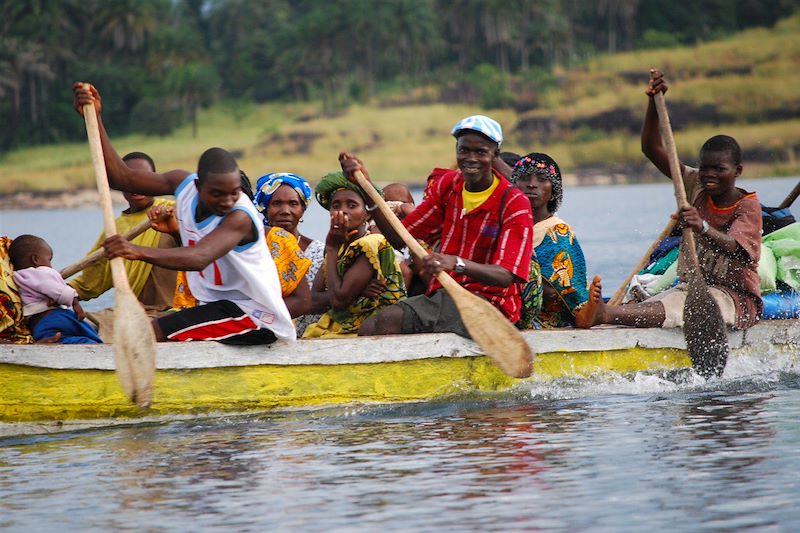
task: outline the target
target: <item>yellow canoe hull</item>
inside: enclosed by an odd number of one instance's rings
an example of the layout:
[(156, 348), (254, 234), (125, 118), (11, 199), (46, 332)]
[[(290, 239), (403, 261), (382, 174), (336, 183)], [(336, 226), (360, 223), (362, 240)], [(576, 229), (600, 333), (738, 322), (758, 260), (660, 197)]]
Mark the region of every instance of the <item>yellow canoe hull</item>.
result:
[[(210, 343), (160, 344), (152, 407), (142, 412), (124, 397), (113, 368), (113, 346), (78, 347), (62, 345), (0, 346), (0, 423), (56, 423), (68, 421), (112, 419), (121, 423), (175, 416), (192, 416), (223, 413), (243, 413), (360, 403), (389, 403), (422, 401), (471, 393), (506, 391), (524, 382), (585, 377), (605, 372), (624, 373), (688, 368), (691, 364), (679, 331), (612, 329), (603, 330), (524, 333), (536, 353), (532, 377), (522, 381), (507, 377), (469, 341), (452, 335), (431, 335), (299, 342), (268, 347), (233, 347)], [(777, 321), (767, 326), (759, 326), (730, 340), (735, 356), (775, 349), (796, 354), (799, 332), (798, 321)]]

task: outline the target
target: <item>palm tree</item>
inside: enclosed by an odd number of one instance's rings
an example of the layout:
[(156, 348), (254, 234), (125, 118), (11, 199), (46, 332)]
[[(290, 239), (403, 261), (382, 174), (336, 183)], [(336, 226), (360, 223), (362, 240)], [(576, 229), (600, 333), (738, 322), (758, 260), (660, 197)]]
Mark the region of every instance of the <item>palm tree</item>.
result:
[(26, 102), (30, 113), (30, 122), (34, 129), (40, 125), (40, 95), (47, 94), (43, 89), (42, 84), (54, 79), (55, 75), (47, 61), (44, 46), (33, 43), (25, 43), (17, 39), (6, 40), (3, 50), (4, 59), (0, 63), (0, 86), (12, 93), (13, 105), (9, 128), (11, 132), (17, 132), (22, 116), (23, 109)]
[(198, 127), (197, 118), (200, 107), (208, 103), (213, 99), (219, 88), (220, 80), (213, 65), (194, 62), (190, 62), (173, 68), (169, 71), (165, 82), (168, 90), (178, 98), (184, 111), (188, 113), (192, 126), (193, 137), (197, 136)]

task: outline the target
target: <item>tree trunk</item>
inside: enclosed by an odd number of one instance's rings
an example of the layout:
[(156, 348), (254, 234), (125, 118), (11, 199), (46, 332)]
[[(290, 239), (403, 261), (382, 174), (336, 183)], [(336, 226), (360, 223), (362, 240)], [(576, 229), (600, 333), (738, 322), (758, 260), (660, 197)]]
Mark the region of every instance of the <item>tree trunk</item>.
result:
[(35, 78), (33, 75), (29, 75), (29, 93), (30, 103), (31, 121), (34, 128), (36, 128), (38, 120), (37, 106), (36, 87)]
[(509, 63), (508, 48), (505, 44), (501, 43), (498, 46), (498, 55), (500, 70), (505, 74), (509, 74)]
[(197, 102), (192, 102), (190, 105), (190, 114), (192, 126), (192, 134), (193, 138), (197, 138), (198, 126), (197, 120), (198, 112), (198, 108), (199, 106)]
[(608, 21), (608, 53), (613, 55), (616, 51), (616, 22), (615, 11), (613, 2), (610, 1), (608, 4), (608, 9), (607, 13)]

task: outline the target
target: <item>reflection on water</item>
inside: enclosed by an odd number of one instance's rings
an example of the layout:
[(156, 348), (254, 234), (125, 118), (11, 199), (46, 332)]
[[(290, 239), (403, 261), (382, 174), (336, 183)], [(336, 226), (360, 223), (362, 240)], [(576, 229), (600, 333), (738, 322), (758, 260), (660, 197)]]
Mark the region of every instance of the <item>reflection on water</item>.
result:
[(371, 531), (377, 528), (402, 531), (463, 530), (470, 531), (536, 529), (622, 531), (771, 529), (789, 532), (800, 517), (793, 502), (798, 496), (800, 382), (794, 373), (766, 381), (738, 382), (734, 391), (727, 382), (716, 382), (703, 388), (690, 383), (659, 390), (649, 382), (637, 392), (618, 391), (615, 380), (590, 384), (581, 398), (574, 388), (560, 399), (552, 390), (546, 399), (536, 387), (526, 386), (509, 394), (460, 397), (441, 402), (377, 407), (352, 407), (188, 423), (178, 423), (0, 441), (0, 527), (8, 530), (51, 529), (110, 530), (126, 529), (181, 530), (236, 530)]
[[(0, 531), (253, 531), (276, 530), (329, 531), (496, 531), (545, 529), (563, 531), (796, 531), (800, 523), (798, 471), (800, 467), (800, 376), (793, 363), (763, 367), (781, 357), (767, 352), (726, 372), (726, 380), (705, 383), (681, 373), (608, 377), (525, 385), (508, 394), (453, 397), (445, 401), (382, 407), (357, 407), (79, 432), (55, 436), (0, 440)], [(668, 185), (587, 187), (568, 191), (562, 216), (574, 224), (589, 258), (590, 272), (604, 272), (609, 289), (623, 277), (662, 227), (671, 208), (672, 194)], [(58, 268), (79, 259), (100, 232), (99, 212), (0, 213), (0, 234), (41, 233), (54, 245)], [(766, 204), (777, 204), (797, 179), (752, 182)], [(306, 224), (324, 225), (326, 213), (308, 216)]]

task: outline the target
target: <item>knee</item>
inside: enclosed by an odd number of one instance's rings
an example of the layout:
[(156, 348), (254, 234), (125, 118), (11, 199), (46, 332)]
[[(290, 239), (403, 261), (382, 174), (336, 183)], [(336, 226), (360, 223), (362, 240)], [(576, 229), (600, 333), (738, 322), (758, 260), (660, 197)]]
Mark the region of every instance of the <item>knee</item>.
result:
[(363, 322), (359, 328), (358, 333), (359, 336), (372, 336), (377, 334), (376, 329), (377, 315), (368, 318)]
[(152, 327), (154, 332), (155, 338), (157, 342), (163, 342), (168, 341), (162, 330), (159, 323), (158, 319), (154, 318), (151, 323), (152, 323)]
[(403, 310), (398, 306), (394, 305), (385, 308), (378, 313), (364, 321), (360, 327), (358, 333), (359, 336), (367, 336), (398, 334), (402, 332)]

